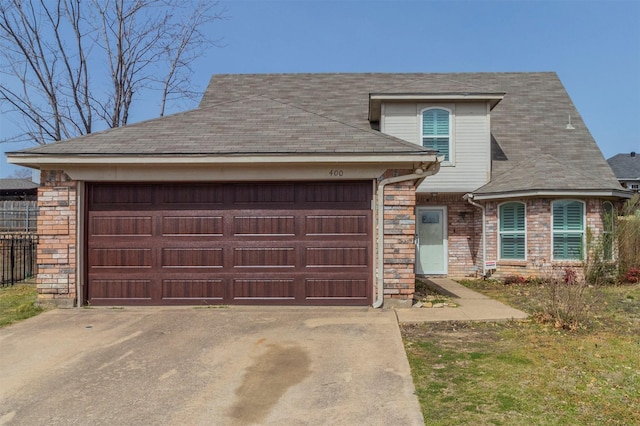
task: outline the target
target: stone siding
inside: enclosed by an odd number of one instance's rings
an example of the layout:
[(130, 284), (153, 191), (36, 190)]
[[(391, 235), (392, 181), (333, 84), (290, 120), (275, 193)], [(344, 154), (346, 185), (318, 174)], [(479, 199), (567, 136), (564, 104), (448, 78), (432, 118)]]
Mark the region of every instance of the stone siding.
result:
[(43, 171), (41, 175), (42, 186), (38, 190), (38, 204), (39, 208), (38, 225), (39, 244), (37, 253), (38, 265), (37, 285), (38, 295), (38, 303), (68, 307), (73, 306), (76, 296), (76, 254), (77, 216), (77, 182), (73, 181), (64, 173), (56, 171)]

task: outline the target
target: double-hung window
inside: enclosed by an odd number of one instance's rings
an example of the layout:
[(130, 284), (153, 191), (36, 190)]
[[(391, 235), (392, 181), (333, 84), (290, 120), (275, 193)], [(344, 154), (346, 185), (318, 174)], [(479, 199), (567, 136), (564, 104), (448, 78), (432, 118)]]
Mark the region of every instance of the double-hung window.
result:
[(437, 150), (439, 156), (444, 156), (444, 161), (450, 161), (451, 157), (451, 111), (443, 108), (428, 108), (422, 111), (422, 145), (427, 148)]
[(552, 243), (554, 260), (581, 260), (583, 257), (585, 224), (584, 226), (584, 203), (576, 200), (559, 200), (552, 203), (553, 227)]
[(524, 260), (526, 251), (526, 234), (525, 211), (525, 204), (520, 202), (510, 202), (499, 205), (499, 214), (500, 226), (499, 230), (500, 240), (500, 258), (505, 259)]

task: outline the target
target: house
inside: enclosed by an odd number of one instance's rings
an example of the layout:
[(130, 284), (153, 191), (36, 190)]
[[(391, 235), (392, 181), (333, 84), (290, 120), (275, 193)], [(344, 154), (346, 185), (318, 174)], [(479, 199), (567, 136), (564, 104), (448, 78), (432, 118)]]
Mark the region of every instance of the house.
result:
[(628, 154), (624, 153), (618, 154), (608, 159), (607, 161), (616, 177), (623, 187), (635, 192), (640, 192), (640, 158), (633, 151)]
[(15, 178), (4, 178), (0, 180), (0, 200), (5, 201), (23, 201), (27, 200), (32, 201), (36, 200), (38, 184), (33, 182), (29, 179)]
[(37, 198), (38, 184), (33, 182), (29, 179), (15, 178), (4, 178), (0, 180), (0, 232), (5, 233), (32, 233), (36, 230), (37, 222)]
[(581, 265), (588, 227), (596, 237), (608, 233), (603, 214), (628, 193), (619, 184), (555, 73), (463, 73), (459, 74), (324, 74), (214, 75), (198, 109), (6, 155), (10, 162), (41, 170), (43, 186), (39, 194), (40, 219), (39, 298), (50, 303), (106, 305), (211, 304), (261, 304), (411, 306), (416, 274), (455, 277), (516, 274), (529, 276)]

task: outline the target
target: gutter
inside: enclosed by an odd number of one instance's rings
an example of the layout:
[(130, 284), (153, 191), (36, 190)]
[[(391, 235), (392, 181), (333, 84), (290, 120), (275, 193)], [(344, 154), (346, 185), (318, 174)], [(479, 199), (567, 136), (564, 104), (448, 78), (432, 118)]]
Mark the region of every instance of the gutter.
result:
[(419, 186), (426, 177), (436, 174), (440, 168), (440, 162), (430, 163), (426, 168), (424, 163), (417, 167), (412, 174), (392, 177), (384, 179), (378, 183), (376, 198), (377, 230), (377, 249), (376, 253), (377, 269), (376, 281), (374, 291), (377, 287), (377, 297), (373, 304), (373, 308), (378, 308), (382, 307), (384, 300), (384, 190), (387, 185), (412, 180), (417, 180), (415, 187)]
[(482, 268), (483, 278), (486, 278), (486, 214), (485, 207), (477, 202), (473, 201), (474, 194), (468, 193), (463, 196), (463, 199), (467, 201), (470, 204), (481, 209), (482, 211)]

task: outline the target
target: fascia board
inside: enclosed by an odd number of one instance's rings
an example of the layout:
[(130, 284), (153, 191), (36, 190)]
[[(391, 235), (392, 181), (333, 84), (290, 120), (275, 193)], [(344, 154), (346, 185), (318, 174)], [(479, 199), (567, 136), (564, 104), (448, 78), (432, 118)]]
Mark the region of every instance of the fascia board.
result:
[(543, 191), (522, 191), (507, 193), (478, 194), (474, 194), (473, 200), (485, 201), (497, 199), (508, 199), (534, 197), (606, 197), (625, 198), (631, 198), (633, 193), (621, 190), (604, 190), (582, 191), (553, 191), (545, 190)]
[(467, 100), (498, 101), (504, 99), (505, 93), (436, 93), (432, 94), (428, 93), (423, 93), (389, 94), (379, 94), (373, 93), (369, 95), (371, 100), (394, 100), (403, 101), (444, 100), (448, 101), (453, 100), (463, 101)]
[(103, 155), (65, 155), (21, 154), (7, 154), (8, 163), (36, 168), (40, 166), (83, 165), (159, 165), (167, 164), (174, 165), (190, 165), (194, 164), (209, 165), (223, 164), (236, 165), (249, 164), (253, 165), (260, 164), (272, 165), (303, 164), (399, 164), (432, 163), (437, 161), (436, 155), (420, 153), (377, 153), (318, 155), (311, 154), (301, 155), (223, 155), (219, 156), (205, 155), (178, 155), (156, 156), (137, 155), (127, 156)]
[(504, 99), (505, 92), (498, 92), (496, 93), (400, 93), (396, 94), (390, 93), (369, 93), (369, 112), (368, 116), (370, 121), (379, 121), (381, 117), (381, 103), (384, 101), (410, 102), (449, 101), (457, 102), (470, 101), (484, 101), (489, 102), (492, 111), (498, 103)]

